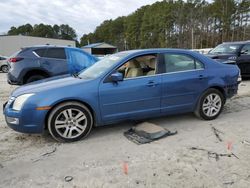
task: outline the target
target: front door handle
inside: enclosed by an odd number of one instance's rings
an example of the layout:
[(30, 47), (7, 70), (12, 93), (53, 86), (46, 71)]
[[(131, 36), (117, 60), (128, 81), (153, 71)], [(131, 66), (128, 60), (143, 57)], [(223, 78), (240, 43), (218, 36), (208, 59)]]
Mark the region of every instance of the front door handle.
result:
[(147, 84), (148, 87), (154, 87), (158, 85), (159, 84), (154, 81), (149, 81)]

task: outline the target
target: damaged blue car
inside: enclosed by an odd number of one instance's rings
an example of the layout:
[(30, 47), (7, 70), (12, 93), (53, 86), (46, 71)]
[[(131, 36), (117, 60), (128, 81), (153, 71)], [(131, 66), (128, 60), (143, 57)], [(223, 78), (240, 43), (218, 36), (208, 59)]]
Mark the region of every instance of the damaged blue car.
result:
[(238, 84), (241, 80), (239, 68), (235, 65), (222, 64), (202, 55), (192, 51), (176, 49), (148, 49), (144, 50), (136, 50), (120, 52), (106, 57), (74, 76), (43, 82), (36, 82), (17, 88), (11, 95), (8, 101), (4, 106), (4, 113), (8, 126), (19, 132), (28, 133), (41, 133), (46, 129), (48, 129), (52, 137), (59, 141), (70, 142), (79, 140), (87, 136), (94, 126), (108, 125), (127, 120), (138, 120), (153, 117), (192, 112), (201, 119), (208, 120), (213, 120), (219, 116), (227, 99), (235, 95), (238, 89)]

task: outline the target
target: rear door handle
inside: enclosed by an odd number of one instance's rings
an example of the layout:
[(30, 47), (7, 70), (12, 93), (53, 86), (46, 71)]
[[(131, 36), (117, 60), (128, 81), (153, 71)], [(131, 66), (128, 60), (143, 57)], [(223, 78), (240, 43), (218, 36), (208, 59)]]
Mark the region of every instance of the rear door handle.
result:
[(203, 75), (199, 75), (199, 79), (201, 80), (205, 78), (204, 77)]

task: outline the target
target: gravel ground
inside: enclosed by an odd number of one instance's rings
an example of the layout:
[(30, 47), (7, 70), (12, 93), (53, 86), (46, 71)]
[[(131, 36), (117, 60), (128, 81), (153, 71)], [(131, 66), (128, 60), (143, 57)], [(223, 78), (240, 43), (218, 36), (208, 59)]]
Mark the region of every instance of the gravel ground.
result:
[[(179, 134), (144, 145), (137, 145), (129, 141), (123, 136), (123, 132), (132, 127), (131, 123), (126, 123), (103, 127), (95, 128), (87, 139), (72, 144), (62, 144), (54, 141), (46, 131), (43, 135), (28, 135), (15, 132), (6, 126), (1, 107), (15, 87), (6, 84), (6, 74), (0, 73), (0, 178), (0, 187), (77, 187), (88, 187), (92, 188), (99, 187), (155, 187), (159, 188), (174, 187), (238, 187), (250, 188), (250, 145), (246, 141), (250, 141), (250, 128), (249, 124), (250, 116), (250, 81), (244, 81), (240, 86), (239, 95), (228, 101), (223, 112), (219, 118), (213, 121), (205, 121), (197, 119), (193, 114), (187, 114), (147, 120), (173, 131), (177, 130)], [(72, 181), (65, 181), (65, 176), (71, 176)], [(214, 129), (216, 129), (220, 139), (215, 136)]]

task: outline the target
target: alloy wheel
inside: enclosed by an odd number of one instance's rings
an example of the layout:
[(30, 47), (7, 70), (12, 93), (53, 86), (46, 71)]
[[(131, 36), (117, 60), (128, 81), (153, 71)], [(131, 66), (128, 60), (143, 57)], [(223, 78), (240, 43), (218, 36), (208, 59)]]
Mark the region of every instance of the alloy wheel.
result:
[(55, 129), (60, 136), (64, 138), (69, 139), (75, 138), (81, 135), (85, 130), (87, 126), (88, 121), (85, 114), (81, 111), (78, 109), (74, 108), (70, 108), (63, 111), (56, 117), (55, 122)]
[(222, 106), (222, 100), (220, 96), (216, 93), (212, 93), (208, 95), (207, 95), (203, 102), (202, 107), (202, 109), (205, 115), (209, 117), (213, 117), (217, 115), (220, 111)]

